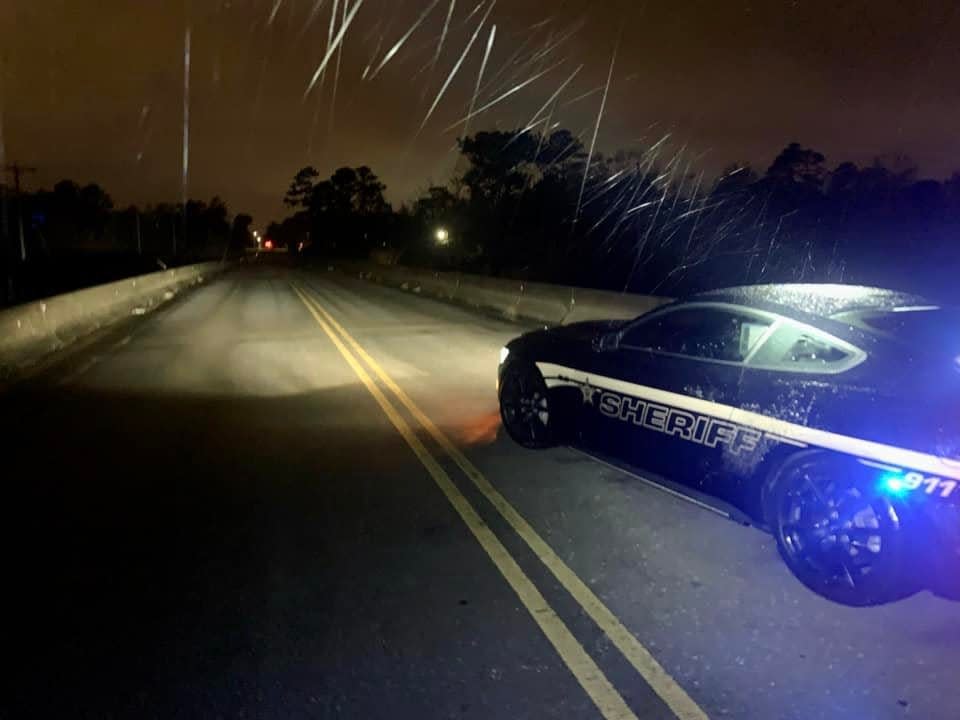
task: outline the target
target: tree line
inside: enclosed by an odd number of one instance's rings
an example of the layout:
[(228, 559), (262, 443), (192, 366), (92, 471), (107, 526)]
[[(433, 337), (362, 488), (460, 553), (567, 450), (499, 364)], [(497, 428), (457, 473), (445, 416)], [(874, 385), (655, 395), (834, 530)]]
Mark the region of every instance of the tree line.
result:
[(375, 251), (409, 264), (645, 293), (679, 294), (726, 285), (766, 282), (847, 282), (872, 284), (954, 296), (953, 272), (957, 265), (956, 235), (960, 229), (960, 172), (943, 181), (918, 178), (916, 166), (903, 156), (878, 158), (866, 165), (844, 162), (831, 166), (822, 153), (798, 143), (789, 143), (762, 173), (747, 164), (733, 164), (714, 179), (691, 169), (697, 160), (684, 151), (667, 151), (663, 141), (645, 149), (590, 156), (579, 139), (565, 129), (547, 133), (484, 131), (458, 140), (463, 169), (448, 184), (426, 187), (416, 199), (394, 211), (384, 199), (385, 186), (368, 167), (342, 168), (323, 181), (312, 166), (298, 171), (284, 198), (293, 214), (267, 231), (281, 242), (310, 252), (363, 258)]
[(133, 205), (118, 208), (107, 191), (95, 183), (80, 185), (70, 180), (61, 180), (50, 190), (43, 189), (18, 195), (12, 189), (0, 186), (0, 235), (5, 240), (3, 257), (5, 282), (2, 297), (6, 304), (176, 265), (221, 258), (227, 254), (242, 252), (244, 247), (251, 245), (252, 216), (241, 213), (231, 217), (227, 205), (217, 196), (208, 201), (188, 200), (186, 205), (163, 203), (139, 207)]

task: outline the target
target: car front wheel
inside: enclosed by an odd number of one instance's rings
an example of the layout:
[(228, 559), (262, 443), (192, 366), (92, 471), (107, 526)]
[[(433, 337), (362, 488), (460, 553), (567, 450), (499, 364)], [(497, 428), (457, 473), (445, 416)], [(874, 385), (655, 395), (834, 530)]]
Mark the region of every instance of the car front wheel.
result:
[(541, 449), (555, 445), (554, 420), (548, 390), (541, 374), (535, 365), (519, 361), (513, 361), (504, 369), (499, 390), (500, 410), (503, 424), (509, 436), (521, 446), (532, 449)]
[(773, 477), (764, 498), (766, 518), (776, 538), (780, 554), (796, 577), (813, 591), (835, 602), (853, 606), (882, 604), (910, 594), (914, 589), (905, 577), (906, 536), (904, 526), (908, 519), (890, 500), (873, 488), (868, 476), (855, 464), (836, 460), (817, 452), (803, 454), (788, 461)]

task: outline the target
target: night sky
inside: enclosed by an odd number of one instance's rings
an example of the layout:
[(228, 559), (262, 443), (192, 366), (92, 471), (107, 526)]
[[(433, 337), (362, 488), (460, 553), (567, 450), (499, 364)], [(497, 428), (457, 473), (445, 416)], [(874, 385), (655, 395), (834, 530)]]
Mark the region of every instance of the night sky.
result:
[[(444, 129), (467, 114), (493, 23), (497, 31), (476, 107), (546, 70), (539, 78), (472, 120), (470, 129), (523, 127), (580, 65), (584, 66), (552, 103), (552, 120), (591, 140), (614, 47), (619, 45), (597, 149), (643, 148), (670, 132), (669, 146), (696, 158), (694, 167), (712, 174), (734, 161), (749, 161), (762, 170), (785, 143), (796, 140), (825, 152), (831, 165), (847, 159), (868, 163), (875, 155), (908, 155), (926, 176), (944, 177), (960, 166), (960, 25), (953, 0), (821, 2), (653, 2), (498, 0), (429, 122), (417, 130), (490, 6), (477, 0), (457, 0), (439, 59), (431, 69), (451, 2), (445, 0), (363, 0), (344, 36), (335, 104), (336, 52), (323, 79), (304, 100), (304, 93), (326, 50), (333, 1), (299, 0), (95, 0), (4, 0), (0, 5), (0, 157), (39, 167), (29, 186), (49, 185), (62, 177), (102, 183), (119, 204), (179, 200), (182, 187), (185, 34), (190, 31), (189, 197), (223, 196), (233, 211), (251, 211), (259, 224), (283, 216), (282, 195), (294, 171), (311, 163), (325, 175), (339, 165), (368, 164), (388, 185), (388, 198), (397, 205), (431, 183), (444, 183), (455, 169), (457, 132)], [(364, 78), (427, 9), (434, 7), (374, 79)], [(343, 18), (343, 0), (337, 0), (337, 26)]]

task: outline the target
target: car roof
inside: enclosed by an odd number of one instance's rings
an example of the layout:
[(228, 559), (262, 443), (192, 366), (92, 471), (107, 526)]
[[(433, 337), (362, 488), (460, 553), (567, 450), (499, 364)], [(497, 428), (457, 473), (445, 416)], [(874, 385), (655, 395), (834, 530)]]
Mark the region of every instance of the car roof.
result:
[(799, 313), (827, 318), (843, 313), (869, 310), (880, 311), (903, 307), (929, 306), (934, 304), (930, 300), (914, 294), (882, 288), (842, 284), (816, 284), (784, 283), (741, 286), (708, 291), (685, 297), (684, 301), (701, 301), (720, 302), (759, 307), (778, 306)]

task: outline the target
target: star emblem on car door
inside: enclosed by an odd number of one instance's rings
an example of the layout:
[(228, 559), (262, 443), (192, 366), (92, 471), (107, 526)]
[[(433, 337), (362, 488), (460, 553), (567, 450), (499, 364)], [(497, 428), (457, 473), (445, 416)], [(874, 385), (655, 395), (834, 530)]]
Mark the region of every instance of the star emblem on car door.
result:
[(589, 380), (580, 387), (583, 396), (582, 400), (584, 404), (594, 405), (594, 396), (600, 390), (590, 385)]

